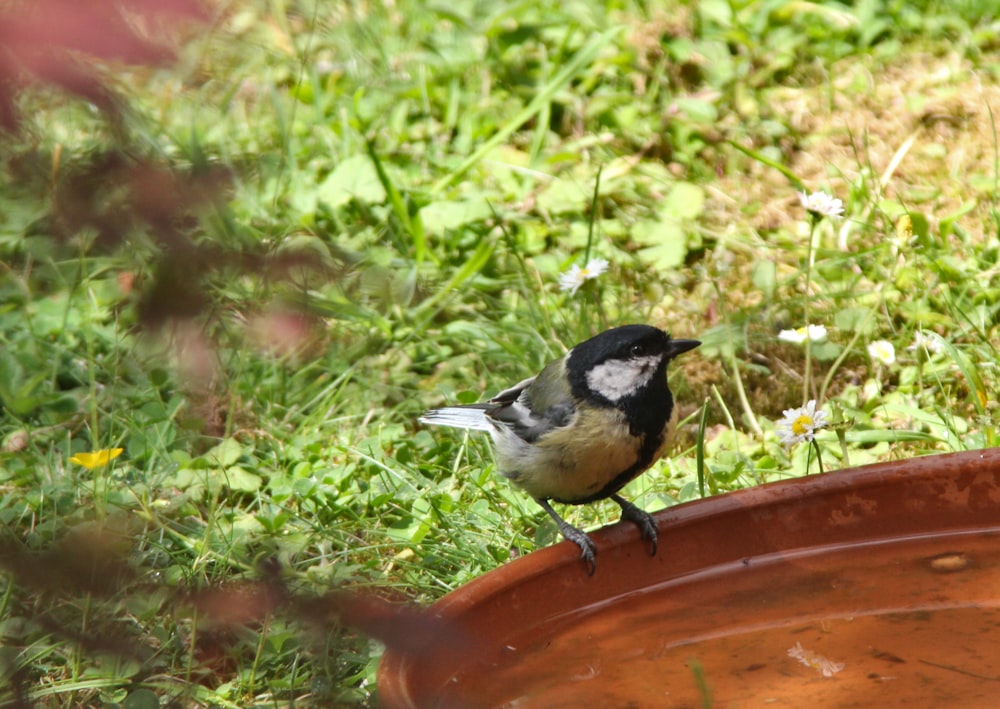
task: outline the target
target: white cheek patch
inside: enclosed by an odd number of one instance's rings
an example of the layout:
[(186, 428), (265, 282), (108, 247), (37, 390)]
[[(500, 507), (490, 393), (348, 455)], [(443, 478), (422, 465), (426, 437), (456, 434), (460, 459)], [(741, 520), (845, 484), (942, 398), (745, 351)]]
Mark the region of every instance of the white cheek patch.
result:
[(616, 402), (637, 392), (647, 385), (657, 370), (662, 355), (651, 355), (626, 360), (614, 359), (606, 361), (594, 367), (586, 376), (587, 384), (593, 391), (611, 401)]

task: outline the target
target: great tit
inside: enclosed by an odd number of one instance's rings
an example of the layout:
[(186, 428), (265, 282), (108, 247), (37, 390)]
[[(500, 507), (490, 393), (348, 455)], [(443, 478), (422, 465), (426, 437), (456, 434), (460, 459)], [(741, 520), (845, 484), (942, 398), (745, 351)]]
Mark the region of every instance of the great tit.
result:
[(702, 344), (694, 339), (673, 339), (661, 329), (645, 325), (627, 325), (610, 329), (573, 347), (566, 355), (548, 364), (538, 375), (518, 383), (485, 403), (432, 409), (418, 419), (423, 423), (490, 432), (495, 445), (498, 471), (532, 496), (556, 523), (563, 536), (579, 546), (590, 574), (594, 574), (596, 547), (588, 535), (559, 517), (549, 501), (577, 505), (611, 497), (622, 509), (622, 519), (635, 523), (656, 554), (658, 532), (652, 516), (617, 494), (620, 488), (646, 470), (664, 454), (678, 417), (665, 373), (671, 359)]

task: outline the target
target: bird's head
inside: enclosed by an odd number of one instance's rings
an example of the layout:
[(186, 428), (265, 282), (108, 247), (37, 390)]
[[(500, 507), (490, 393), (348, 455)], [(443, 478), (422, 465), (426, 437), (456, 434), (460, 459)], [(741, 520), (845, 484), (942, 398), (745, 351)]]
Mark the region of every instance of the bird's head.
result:
[(627, 400), (635, 398), (650, 390), (668, 390), (665, 373), (668, 362), (673, 358), (700, 345), (700, 341), (687, 339), (673, 339), (665, 332), (649, 325), (625, 325), (608, 330), (574, 347), (567, 355), (566, 370), (575, 395), (584, 399), (602, 401), (618, 407)]

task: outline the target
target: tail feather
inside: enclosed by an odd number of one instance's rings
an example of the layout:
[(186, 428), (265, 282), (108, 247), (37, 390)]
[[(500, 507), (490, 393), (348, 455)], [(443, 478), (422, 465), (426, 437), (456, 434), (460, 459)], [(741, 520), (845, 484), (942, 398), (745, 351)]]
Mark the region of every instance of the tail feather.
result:
[(447, 407), (428, 411), (418, 419), (421, 423), (451, 427), (470, 430), (491, 431), (495, 428), (486, 415), (487, 410), (495, 408), (492, 404)]

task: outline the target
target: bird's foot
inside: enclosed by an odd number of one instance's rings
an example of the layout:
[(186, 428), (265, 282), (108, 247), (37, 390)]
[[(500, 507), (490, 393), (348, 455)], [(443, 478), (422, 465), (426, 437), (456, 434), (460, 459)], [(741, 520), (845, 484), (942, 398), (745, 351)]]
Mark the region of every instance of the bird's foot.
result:
[(652, 516), (632, 503), (617, 495), (612, 495), (611, 498), (621, 507), (622, 511), (621, 520), (627, 520), (632, 522), (639, 527), (642, 537), (651, 542), (651, 556), (656, 555), (658, 540), (658, 533), (657, 526)]
[(581, 558), (588, 564), (588, 574), (592, 576), (596, 569), (596, 545), (586, 533), (563, 520), (553, 509), (546, 499), (537, 499), (537, 501), (556, 523), (561, 534), (568, 540), (576, 544), (581, 550)]
[(596, 568), (596, 545), (588, 535), (583, 531), (564, 522), (559, 528), (565, 538), (580, 547), (581, 551), (581, 558), (588, 564), (588, 575), (594, 575)]

